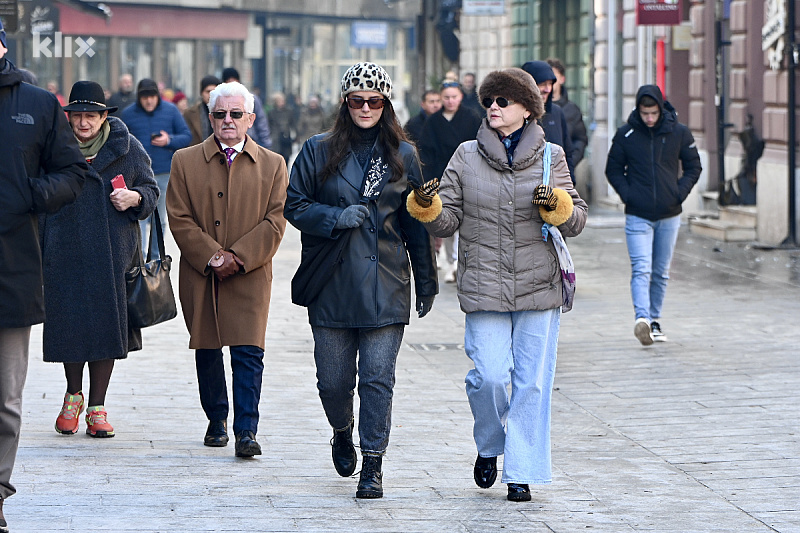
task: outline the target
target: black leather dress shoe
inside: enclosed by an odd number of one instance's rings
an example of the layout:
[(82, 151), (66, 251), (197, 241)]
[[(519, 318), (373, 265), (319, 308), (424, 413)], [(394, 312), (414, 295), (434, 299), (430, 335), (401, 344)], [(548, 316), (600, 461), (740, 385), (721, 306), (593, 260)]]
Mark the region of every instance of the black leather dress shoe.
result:
[(497, 474), (497, 457), (484, 458), (478, 455), (474, 468), (474, 479), (477, 485), (482, 488), (490, 488), (496, 480)]
[(236, 436), (235, 451), (236, 457), (251, 457), (257, 455), (261, 455), (262, 453), (260, 445), (256, 442), (254, 433), (249, 431), (245, 431)]
[(531, 495), (528, 483), (526, 484), (508, 483), (508, 493), (507, 498), (509, 501), (522, 502), (531, 500)]
[(204, 439), (204, 445), (212, 447), (224, 447), (228, 444), (229, 440), (227, 432), (227, 421), (223, 420), (213, 420), (209, 422), (209, 424)]

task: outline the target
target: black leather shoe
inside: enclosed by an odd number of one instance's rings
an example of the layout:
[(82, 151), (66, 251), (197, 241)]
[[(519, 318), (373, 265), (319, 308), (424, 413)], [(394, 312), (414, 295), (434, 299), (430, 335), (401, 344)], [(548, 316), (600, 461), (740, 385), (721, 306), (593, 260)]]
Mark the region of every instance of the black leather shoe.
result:
[(229, 440), (227, 432), (227, 420), (213, 420), (209, 422), (209, 424), (204, 439), (204, 445), (212, 447), (224, 447), (228, 444)]
[(530, 485), (526, 484), (508, 483), (508, 493), (507, 498), (509, 501), (522, 502), (531, 500), (531, 496), (529, 486)]
[(383, 497), (382, 478), (382, 456), (364, 456), (362, 460), (362, 468), (356, 494), (356, 498), (366, 498), (371, 499)]
[(497, 457), (484, 458), (478, 455), (474, 467), (474, 479), (477, 485), (482, 488), (490, 488), (496, 480), (497, 474)]
[(6, 520), (5, 520), (3, 512), (3, 500), (4, 499), (0, 498), (0, 533), (8, 533), (9, 531)]
[(332, 447), (332, 455), (333, 463), (338, 474), (343, 477), (350, 477), (355, 471), (357, 463), (357, 454), (352, 440), (353, 422), (351, 419), (350, 424), (342, 429), (334, 429), (334, 433), (330, 442)]
[(254, 433), (250, 431), (245, 431), (236, 436), (235, 451), (235, 457), (251, 457), (257, 455), (261, 455), (262, 453), (260, 445), (256, 442)]

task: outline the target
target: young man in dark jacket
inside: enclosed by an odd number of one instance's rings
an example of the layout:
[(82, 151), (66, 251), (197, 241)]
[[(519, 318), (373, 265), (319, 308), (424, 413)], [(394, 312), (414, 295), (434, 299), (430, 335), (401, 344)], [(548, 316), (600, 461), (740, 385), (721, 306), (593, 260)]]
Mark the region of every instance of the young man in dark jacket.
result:
[(22, 394), (28, 366), (28, 349), (31, 325), (44, 322), (41, 255), (37, 230), (38, 213), (54, 212), (64, 204), (74, 201), (81, 190), (88, 167), (55, 95), (22, 81), (22, 74), (5, 56), (7, 51), (5, 32), (0, 21), (0, 160), (4, 161), (0, 173), (0, 531), (9, 531), (2, 510), (4, 500), (16, 492), (10, 481), (20, 436)]
[(574, 165), (577, 166), (583, 158), (588, 142), (588, 137), (581, 110), (578, 105), (569, 99), (565, 83), (566, 79), (565, 72), (565, 68), (562, 62), (556, 58), (548, 58), (547, 62), (553, 70), (556, 77), (552, 90), (552, 100), (554, 104), (560, 106), (564, 114), (567, 125), (567, 132), (572, 144), (572, 157)]
[(536, 82), (545, 104), (545, 114), (538, 120), (545, 133), (546, 140), (561, 146), (564, 150), (573, 185), (575, 184), (575, 165), (573, 159), (573, 151), (572, 142), (568, 130), (566, 118), (562, 109), (557, 104), (553, 103), (553, 86), (557, 78), (549, 64), (544, 61), (528, 61), (521, 68), (530, 74)]
[(644, 85), (638, 90), (635, 108), (624, 125), (617, 130), (607, 159), (606, 174), (608, 180), (625, 204), (626, 222), (626, 239), (632, 267), (631, 290), (635, 313), (634, 335), (644, 346), (666, 339), (659, 322), (668, 279), (669, 269), (680, 225), (681, 205), (699, 178), (702, 168), (695, 142), (689, 129), (678, 121), (674, 108), (664, 100), (660, 89), (654, 85)]

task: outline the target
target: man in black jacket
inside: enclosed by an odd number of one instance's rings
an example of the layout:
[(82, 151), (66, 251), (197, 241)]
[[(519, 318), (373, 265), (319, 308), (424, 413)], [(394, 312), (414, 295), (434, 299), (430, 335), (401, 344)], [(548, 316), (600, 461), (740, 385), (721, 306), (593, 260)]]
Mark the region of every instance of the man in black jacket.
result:
[(409, 120), (404, 127), (404, 129), (409, 139), (415, 143), (420, 140), (423, 127), (427, 118), (441, 109), (442, 105), (441, 98), (439, 92), (434, 90), (427, 90), (422, 96), (420, 104), (420, 112)]
[(573, 159), (573, 147), (568, 131), (567, 122), (563, 110), (556, 104), (552, 100), (553, 85), (556, 81), (556, 77), (550, 65), (544, 61), (528, 61), (521, 68), (530, 74), (536, 82), (545, 103), (545, 114), (538, 120), (545, 133), (546, 140), (559, 145), (564, 149), (567, 163), (573, 183), (575, 185), (575, 165)]
[(47, 212), (54, 212), (64, 204), (74, 201), (83, 186), (84, 173), (89, 170), (55, 94), (22, 82), (22, 73), (4, 56), (7, 52), (5, 32), (0, 21), (0, 160), (4, 162), (0, 170), (0, 533), (8, 531), (2, 508), (4, 500), (16, 492), (10, 481), (20, 436), (22, 393), (27, 371), (31, 325), (44, 322), (41, 255), (37, 230), (37, 214)]
[(565, 83), (566, 79), (565, 72), (565, 68), (562, 62), (556, 58), (548, 58), (547, 62), (553, 70), (557, 80), (553, 83), (552, 96), (553, 103), (562, 108), (567, 124), (567, 131), (572, 144), (572, 157), (574, 165), (577, 166), (583, 158), (588, 142), (588, 137), (581, 110), (578, 105), (569, 99)]
[(607, 159), (606, 174), (608, 180), (625, 204), (627, 245), (632, 267), (631, 290), (635, 313), (634, 334), (643, 345), (649, 345), (656, 341), (667, 341), (659, 322), (668, 279), (669, 269), (680, 225), (681, 205), (699, 178), (702, 168), (695, 142), (689, 129), (678, 121), (674, 108), (664, 100), (660, 89), (654, 85), (644, 85), (638, 90), (635, 108), (624, 125), (616, 131)]

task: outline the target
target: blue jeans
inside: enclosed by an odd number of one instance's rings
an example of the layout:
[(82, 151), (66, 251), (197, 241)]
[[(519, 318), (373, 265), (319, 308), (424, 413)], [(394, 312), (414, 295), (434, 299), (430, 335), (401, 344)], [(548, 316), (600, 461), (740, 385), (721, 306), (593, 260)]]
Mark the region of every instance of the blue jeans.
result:
[(660, 318), (669, 276), (669, 270), (680, 226), (680, 216), (653, 221), (627, 214), (625, 230), (628, 250), (631, 263), (631, 291), (636, 319), (643, 318), (651, 320)]
[[(155, 175), (159, 191), (159, 196), (157, 202), (157, 208), (161, 223), (162, 231), (166, 240), (167, 221), (166, 202), (166, 195), (170, 174), (166, 173)], [(148, 238), (150, 223), (150, 216), (145, 220), (140, 221), (140, 227), (142, 235), (142, 249), (143, 255), (146, 261), (148, 250)], [(157, 238), (155, 231), (153, 231), (151, 239), (152, 253), (151, 257), (155, 259), (159, 257)]]
[[(235, 436), (249, 430), (256, 435), (259, 418), (258, 408), (262, 383), (264, 350), (256, 346), (243, 345), (229, 347), (231, 358), (234, 414), (233, 431)], [(208, 420), (227, 420), (229, 408), (222, 349), (197, 349), (195, 353), (196, 366), (201, 404)]]
[[(558, 337), (560, 324), (560, 308), (542, 311), (493, 312), (473, 312), (465, 315), (465, 349), (475, 366), (466, 376), (466, 390), (474, 420), (473, 433), (479, 455), (484, 458), (504, 455), (502, 483), (551, 483), (551, 398), (556, 366)], [(511, 383), (510, 400), (507, 388)]]
[(318, 391), (328, 421), (335, 430), (346, 427), (353, 418), (353, 401), (357, 375), (360, 404), (358, 430), (362, 455), (383, 456), (388, 446), (391, 423), (391, 413), (396, 361), (402, 341), (404, 330), (404, 324), (395, 324), (378, 328), (332, 328), (312, 326), (315, 345), (314, 350)]

